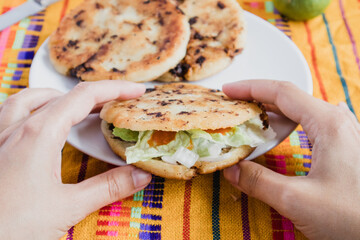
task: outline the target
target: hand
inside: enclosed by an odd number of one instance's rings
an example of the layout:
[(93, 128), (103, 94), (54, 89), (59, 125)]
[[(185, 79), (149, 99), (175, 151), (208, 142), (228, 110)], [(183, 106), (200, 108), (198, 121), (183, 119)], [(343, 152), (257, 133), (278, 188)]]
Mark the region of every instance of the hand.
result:
[(248, 100), (254, 99), (266, 103), (267, 108), (277, 112), (281, 112), (287, 117), (297, 123), (301, 124), (313, 146), (311, 170), (306, 177), (290, 177), (278, 174), (260, 165), (250, 161), (244, 161), (224, 171), (224, 177), (237, 188), (250, 196), (257, 198), (271, 206), (284, 216), (290, 219), (298, 229), (311, 239), (359, 239), (360, 233), (360, 126), (355, 117), (344, 103), (335, 106), (310, 96), (296, 87), (292, 84), (284, 82), (260, 80), (245, 81), (224, 85), (223, 89), (226, 94), (232, 98)]
[(91, 83), (80, 83), (70, 92), (64, 95), (54, 90), (48, 89), (27, 89), (10, 97), (0, 106), (0, 197), (0, 239), (57, 239), (63, 236), (69, 228), (84, 218), (89, 214), (103, 206), (133, 194), (146, 186), (151, 181), (151, 175), (131, 166), (119, 167), (76, 184), (63, 184), (61, 178), (61, 152), (71, 127), (86, 117), (92, 110), (103, 103), (113, 99), (126, 99), (138, 97), (144, 93), (145, 89), (143, 85), (120, 81), (103, 81)]

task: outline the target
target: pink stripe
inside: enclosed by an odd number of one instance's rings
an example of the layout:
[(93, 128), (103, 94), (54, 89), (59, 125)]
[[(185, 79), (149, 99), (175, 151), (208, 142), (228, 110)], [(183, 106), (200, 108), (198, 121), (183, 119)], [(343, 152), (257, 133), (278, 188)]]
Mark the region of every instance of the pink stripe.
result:
[(284, 238), (282, 239), (287, 240), (295, 240), (295, 236), (293, 232), (284, 232)]
[(259, 4), (258, 2), (252, 2), (251, 1), (250, 6), (254, 8), (258, 8)]
[(347, 20), (346, 17), (344, 9), (342, 0), (339, 0), (340, 9), (341, 11), (342, 17), (348, 33), (350, 40), (352, 44), (353, 52), (355, 56), (357, 65), (358, 65), (358, 69), (360, 70), (360, 61), (356, 45), (353, 35)]
[(130, 226), (130, 222), (128, 221), (112, 221), (102, 220), (98, 220), (97, 222), (97, 226), (115, 226), (128, 227)]
[(119, 211), (123, 208), (120, 206), (112, 206), (109, 208), (113, 211)]
[(282, 222), (283, 230), (293, 231), (294, 229), (293, 223), (289, 220), (287, 219), (283, 219)]
[(108, 226), (119, 226), (119, 222), (115, 221), (109, 221), (108, 224)]
[(102, 210), (117, 211), (123, 210), (122, 209), (122, 207), (120, 206), (106, 206), (100, 209)]
[(1, 34), (0, 37), (0, 61), (2, 60), (3, 54), (6, 47), (6, 44), (11, 31), (10, 32), (10, 27), (9, 27), (5, 29), (0, 33)]
[(110, 211), (109, 216), (120, 216), (120, 213), (115, 212), (111, 212)]
[(267, 165), (271, 166), (282, 167), (286, 167), (286, 163), (285, 161), (281, 161), (271, 160), (267, 159), (266, 162)]
[(122, 214), (118, 212), (99, 212), (99, 215), (110, 216), (119, 216)]
[(107, 236), (117, 236), (118, 234), (118, 232), (116, 231), (108, 231), (107, 234)]
[(100, 226), (119, 226), (119, 222), (117, 221), (104, 221), (98, 220), (97, 225)]
[(283, 168), (278, 168), (269, 166), (270, 169), (278, 173), (283, 174), (285, 175), (287, 172), (287, 170)]
[(279, 239), (288, 240), (293, 240), (295, 239), (294, 228), (293, 223), (288, 219), (279, 214), (277, 211), (272, 208), (270, 208), (272, 224), (273, 235), (273, 239), (275, 240)]
[(121, 206), (122, 205), (122, 201), (117, 201), (111, 204), (113, 206)]
[(265, 154), (266, 159), (267, 158), (274, 159), (285, 159), (285, 156), (283, 155), (271, 155)]

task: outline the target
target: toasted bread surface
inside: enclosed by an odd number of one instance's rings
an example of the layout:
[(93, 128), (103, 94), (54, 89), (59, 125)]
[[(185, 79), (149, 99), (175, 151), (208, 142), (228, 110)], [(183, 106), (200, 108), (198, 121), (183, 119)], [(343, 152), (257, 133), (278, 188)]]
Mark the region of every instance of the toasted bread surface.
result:
[(233, 57), (241, 53), (245, 44), (246, 30), (243, 13), (242, 9), (236, 0), (186, 0), (179, 2), (179, 8), (182, 9), (188, 18), (191, 29), (191, 35), (185, 58), (174, 68), (170, 70), (159, 78), (158, 80), (166, 82), (183, 81), (196, 81), (211, 76), (227, 67), (231, 62)]
[(190, 27), (186, 17), (171, 1), (161, 0), (156, 1), (150, 0), (86, 0), (74, 9), (63, 19), (58, 28), (52, 35), (49, 42), (50, 58), (54, 66), (60, 73), (72, 76), (85, 81), (92, 81), (106, 79), (119, 79), (140, 82), (150, 81), (160, 76), (176, 65), (185, 56), (187, 44), (190, 36)]
[(256, 103), (232, 99), (229, 99), (223, 92), (188, 83), (171, 83), (173, 84), (159, 85), (156, 86), (137, 99), (122, 101), (115, 100), (105, 104), (100, 114), (101, 118), (119, 128), (124, 128), (136, 131), (154, 130), (171, 131), (198, 129), (208, 130), (231, 127), (238, 125), (252, 118), (264, 113), (264, 110)]

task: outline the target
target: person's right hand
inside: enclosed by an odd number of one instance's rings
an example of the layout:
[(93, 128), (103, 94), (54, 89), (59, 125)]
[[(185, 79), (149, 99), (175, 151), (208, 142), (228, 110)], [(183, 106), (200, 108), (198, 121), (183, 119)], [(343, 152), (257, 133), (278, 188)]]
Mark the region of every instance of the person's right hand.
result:
[(254, 99), (265, 103), (268, 109), (280, 112), (293, 121), (301, 124), (313, 146), (312, 155), (312, 164), (309, 174), (305, 177), (291, 177), (278, 174), (262, 166), (251, 161), (242, 161), (238, 164), (224, 171), (224, 176), (237, 188), (250, 196), (257, 198), (271, 206), (284, 216), (290, 219), (298, 229), (311, 239), (360, 239), (360, 125), (345, 103), (335, 106), (315, 98), (300, 90), (292, 84), (285, 82), (261, 80), (253, 80), (251, 81), (243, 81), (224, 85), (223, 90), (229, 97), (239, 99), (250, 100)]

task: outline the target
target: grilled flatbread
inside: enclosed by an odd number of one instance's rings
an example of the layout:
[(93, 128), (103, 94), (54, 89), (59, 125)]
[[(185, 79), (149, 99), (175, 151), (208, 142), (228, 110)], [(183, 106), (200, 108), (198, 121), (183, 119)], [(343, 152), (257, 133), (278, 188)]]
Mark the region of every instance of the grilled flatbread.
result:
[[(139, 98), (125, 101), (113, 101), (105, 104), (100, 114), (102, 119), (101, 128), (104, 135), (112, 150), (123, 159), (127, 159), (125, 153), (126, 149), (134, 146), (136, 142), (129, 142), (113, 135), (113, 131), (114, 127), (136, 131), (142, 131), (155, 130), (159, 132), (166, 131), (165, 133), (197, 129), (216, 132), (220, 129), (232, 128), (256, 117), (261, 120), (263, 129), (268, 128), (268, 121), (267, 116), (261, 104), (257, 103), (230, 99), (222, 92), (191, 84), (183, 83), (172, 83), (174, 84), (158, 85), (153, 89), (149, 89), (144, 95)], [(255, 148), (247, 145), (242, 145), (238, 147), (230, 147), (222, 148), (219, 157), (221, 161), (197, 161), (193, 167), (189, 168), (179, 164), (171, 164), (163, 161), (159, 158), (154, 158), (144, 161), (138, 161), (130, 164), (132, 164), (156, 175), (168, 178), (183, 179), (189, 179), (199, 174), (205, 174), (220, 170), (235, 164), (239, 161), (247, 157)]]
[(191, 27), (191, 37), (187, 48), (187, 52), (185, 57), (177, 66), (161, 76), (158, 80), (166, 82), (181, 81), (196, 81), (210, 76), (226, 68), (231, 62), (234, 56), (242, 52), (245, 42), (245, 28), (243, 12), (240, 6), (236, 0), (184, 0), (179, 2), (179, 8), (183, 10), (186, 15), (189, 19), (189, 23)]
[(174, 66), (185, 56), (186, 48), (190, 35), (190, 29), (188, 21), (180, 9), (169, 1), (161, 0), (157, 1), (149, 0), (86, 0), (73, 10), (63, 19), (55, 33), (50, 38), (49, 44), (50, 52), (50, 58), (56, 70), (63, 74), (72, 76), (85, 81), (92, 81), (104, 79), (119, 79), (140, 82), (150, 81), (160, 76)]
[(155, 86), (155, 89), (150, 90), (139, 98), (125, 101), (113, 101), (108, 103), (103, 107), (100, 117), (109, 123), (113, 123), (116, 127), (139, 131), (151, 130), (174, 131), (197, 129), (215, 129), (231, 127), (238, 125), (262, 113), (262, 109), (259, 108), (257, 104), (238, 100), (230, 100), (225, 94), (220, 91), (186, 83), (175, 83), (171, 84)]

